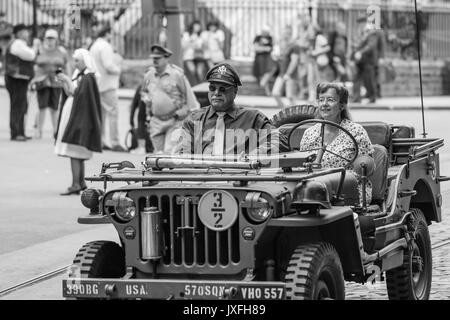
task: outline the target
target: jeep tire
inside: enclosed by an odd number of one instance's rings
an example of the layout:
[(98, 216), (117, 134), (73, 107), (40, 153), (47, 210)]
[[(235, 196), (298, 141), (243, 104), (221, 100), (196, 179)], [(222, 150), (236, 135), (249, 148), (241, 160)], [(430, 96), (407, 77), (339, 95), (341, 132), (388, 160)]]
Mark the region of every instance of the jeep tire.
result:
[(310, 119), (314, 119), (317, 108), (313, 105), (309, 105), (297, 105), (288, 107), (283, 109), (273, 116), (272, 120), (272, 124), (277, 127), (279, 127), (285, 124), (293, 123), (297, 123), (306, 120)]
[(432, 278), (432, 253), (430, 237), (427, 222), (421, 210), (419, 209), (411, 209), (412, 213), (412, 225), (414, 238), (412, 251), (405, 252), (403, 263), (401, 266), (386, 272), (386, 281), (388, 292), (389, 300), (427, 300), (430, 294)]
[(345, 299), (345, 291), (343, 271), (339, 256), (332, 244), (320, 242), (322, 243), (308, 244), (298, 246), (292, 255), (288, 264), (285, 277), (287, 299), (304, 300), (337, 299), (341, 300)]
[(69, 277), (94, 278), (119, 278), (125, 275), (125, 256), (123, 250), (117, 243), (109, 241), (95, 241), (86, 244), (78, 251), (72, 265)]

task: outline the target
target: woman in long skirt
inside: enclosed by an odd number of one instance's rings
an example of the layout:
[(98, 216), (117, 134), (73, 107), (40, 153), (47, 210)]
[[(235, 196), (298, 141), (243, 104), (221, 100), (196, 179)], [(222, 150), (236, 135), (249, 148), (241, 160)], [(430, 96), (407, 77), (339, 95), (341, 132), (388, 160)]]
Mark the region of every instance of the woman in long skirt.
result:
[(87, 187), (84, 180), (85, 174), (85, 161), (91, 159), (94, 152), (102, 152), (101, 133), (102, 123), (100, 97), (96, 80), (96, 69), (94, 61), (86, 49), (77, 49), (73, 55), (76, 69), (72, 78), (62, 73), (57, 74), (58, 80), (63, 84), (63, 88), (65, 93), (68, 97), (63, 106), (61, 112), (56, 136), (55, 151), (57, 155), (71, 158), (72, 181), (72, 185), (64, 192), (60, 195), (67, 195), (78, 194)]

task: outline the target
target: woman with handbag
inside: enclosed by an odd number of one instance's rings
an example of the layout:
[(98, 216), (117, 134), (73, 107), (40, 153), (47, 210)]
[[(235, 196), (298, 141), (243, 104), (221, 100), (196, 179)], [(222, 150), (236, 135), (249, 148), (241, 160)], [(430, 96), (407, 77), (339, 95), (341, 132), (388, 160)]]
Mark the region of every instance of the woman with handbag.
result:
[(56, 130), (58, 115), (57, 113), (62, 91), (62, 85), (57, 81), (55, 72), (59, 69), (69, 74), (68, 65), (68, 53), (63, 47), (58, 45), (58, 32), (53, 29), (48, 29), (45, 33), (43, 44), (37, 55), (36, 62), (36, 69), (35, 76), (30, 85), (32, 90), (36, 90), (39, 110), (35, 120), (35, 129), (36, 127), (35, 138), (42, 138), (42, 129), (45, 121), (46, 109), (50, 111), (53, 129), (53, 135)]

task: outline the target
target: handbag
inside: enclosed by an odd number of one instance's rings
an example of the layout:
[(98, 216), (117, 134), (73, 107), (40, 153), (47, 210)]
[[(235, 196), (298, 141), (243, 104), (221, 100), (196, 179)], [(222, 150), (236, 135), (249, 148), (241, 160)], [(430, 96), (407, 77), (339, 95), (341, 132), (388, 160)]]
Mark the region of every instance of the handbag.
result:
[(127, 133), (125, 137), (125, 142), (124, 144), (126, 148), (130, 151), (137, 148), (138, 146), (138, 138), (137, 129), (135, 128), (131, 128)]

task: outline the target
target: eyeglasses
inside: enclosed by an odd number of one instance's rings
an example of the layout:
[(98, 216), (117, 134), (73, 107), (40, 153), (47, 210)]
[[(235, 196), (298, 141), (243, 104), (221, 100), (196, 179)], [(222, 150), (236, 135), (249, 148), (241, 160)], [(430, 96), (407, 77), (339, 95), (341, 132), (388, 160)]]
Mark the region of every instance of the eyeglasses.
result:
[(224, 93), (228, 91), (233, 88), (235, 87), (231, 86), (223, 87), (221, 86), (209, 85), (209, 91), (214, 92), (218, 89), (220, 93)]
[(317, 103), (320, 104), (322, 104), (326, 102), (330, 104), (333, 104), (337, 102), (337, 100), (331, 97), (326, 97), (328, 98), (321, 98), (317, 99)]

